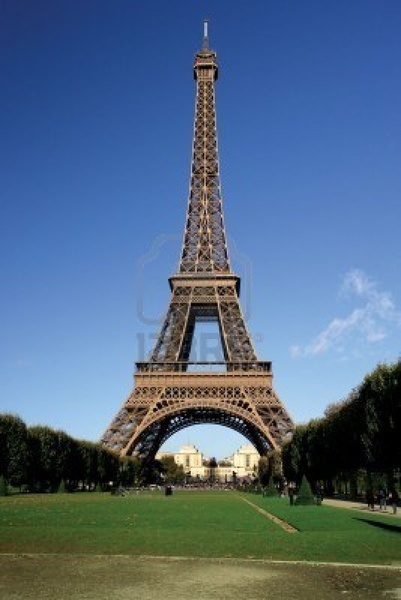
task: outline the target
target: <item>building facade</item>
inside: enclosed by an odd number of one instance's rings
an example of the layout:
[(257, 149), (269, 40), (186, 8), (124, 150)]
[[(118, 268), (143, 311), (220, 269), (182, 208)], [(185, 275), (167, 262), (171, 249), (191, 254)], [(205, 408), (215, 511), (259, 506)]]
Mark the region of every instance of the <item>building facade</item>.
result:
[(156, 459), (160, 459), (166, 456), (173, 456), (176, 464), (182, 466), (188, 478), (188, 481), (195, 481), (203, 482), (210, 481), (222, 483), (232, 483), (244, 481), (252, 481), (257, 475), (258, 466), (260, 455), (251, 444), (242, 445), (239, 449), (230, 456), (217, 462), (207, 457), (193, 445), (184, 445), (177, 453), (165, 452), (160, 452), (156, 455)]

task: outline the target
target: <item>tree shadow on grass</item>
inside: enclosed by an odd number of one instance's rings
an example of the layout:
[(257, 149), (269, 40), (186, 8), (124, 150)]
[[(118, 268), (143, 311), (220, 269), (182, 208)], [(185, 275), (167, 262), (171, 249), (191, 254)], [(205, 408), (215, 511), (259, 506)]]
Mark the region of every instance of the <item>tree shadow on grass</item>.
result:
[(385, 523), (371, 519), (360, 518), (358, 517), (354, 517), (355, 520), (361, 521), (370, 525), (376, 527), (397, 533), (401, 534), (401, 526), (388, 523)]

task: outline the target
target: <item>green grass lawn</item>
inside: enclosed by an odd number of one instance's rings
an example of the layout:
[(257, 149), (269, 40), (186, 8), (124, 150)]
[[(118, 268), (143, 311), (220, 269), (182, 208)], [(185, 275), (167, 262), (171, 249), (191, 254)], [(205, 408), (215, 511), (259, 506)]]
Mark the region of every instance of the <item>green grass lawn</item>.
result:
[(283, 500), (251, 495), (243, 495), (249, 500), (289, 522), (297, 529), (297, 533), (287, 533), (243, 501), (241, 493), (231, 492), (181, 491), (166, 498), (161, 492), (155, 491), (131, 496), (115, 497), (108, 494), (86, 493), (46, 495), (22, 495), (0, 498), (0, 553), (34, 553), (171, 556), (220, 558), (224, 557), (359, 563), (401, 565), (401, 526), (393, 518), (325, 506), (291, 507)]

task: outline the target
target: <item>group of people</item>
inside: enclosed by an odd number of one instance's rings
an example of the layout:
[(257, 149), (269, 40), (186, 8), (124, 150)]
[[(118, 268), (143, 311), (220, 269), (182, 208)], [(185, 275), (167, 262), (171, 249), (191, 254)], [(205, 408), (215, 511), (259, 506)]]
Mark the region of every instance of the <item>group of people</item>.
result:
[(374, 492), (371, 488), (366, 493), (366, 498), (368, 507), (374, 510), (376, 502), (379, 506), (379, 510), (386, 510), (387, 504), (391, 505), (393, 513), (396, 515), (399, 501), (399, 495), (396, 489), (394, 488), (387, 494), (385, 488), (380, 488), (377, 494), (376, 498)]

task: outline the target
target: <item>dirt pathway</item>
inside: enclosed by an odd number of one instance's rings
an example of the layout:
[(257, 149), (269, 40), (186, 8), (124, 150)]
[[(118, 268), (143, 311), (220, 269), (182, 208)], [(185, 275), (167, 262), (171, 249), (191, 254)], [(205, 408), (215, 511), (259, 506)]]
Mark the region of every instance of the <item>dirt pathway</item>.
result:
[(394, 516), (391, 506), (387, 506), (386, 509), (380, 510), (378, 505), (376, 505), (374, 510), (368, 508), (366, 503), (353, 501), (330, 499), (331, 498), (325, 498), (323, 503), (331, 506), (341, 508), (353, 509), (365, 512), (381, 514), (389, 515), (394, 518), (398, 519), (401, 518), (401, 511), (398, 507), (396, 514)]
[(0, 555), (0, 596), (2, 600), (71, 600), (161, 600), (212, 600), (263, 600), (274, 597), (289, 600), (309, 600), (313, 598), (333, 600), (344, 597), (350, 600), (379, 600), (401, 599), (401, 568), (349, 566), (240, 560), (185, 559), (119, 556), (21, 555)]

